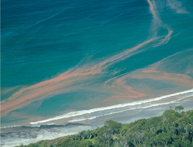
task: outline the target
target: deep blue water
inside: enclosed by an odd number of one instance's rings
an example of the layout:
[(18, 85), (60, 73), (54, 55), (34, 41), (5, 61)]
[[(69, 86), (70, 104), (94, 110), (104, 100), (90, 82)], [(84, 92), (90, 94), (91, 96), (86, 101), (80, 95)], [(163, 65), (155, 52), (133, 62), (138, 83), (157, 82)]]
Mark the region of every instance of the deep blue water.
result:
[[(153, 5), (154, 11), (151, 10), (150, 3), (145, 0), (117, 0), (111, 1), (93, 0), (89, 1), (81, 0), (57, 0), (53, 1), (47, 0), (30, 0), (28, 1), (2, 0), (2, 29), (1, 40), (2, 44), (1, 53), (1, 72), (2, 101), (8, 99), (8, 107), (19, 99), (26, 95), (21, 103), (11, 106), (2, 118), (2, 123), (16, 122), (17, 119), (21, 120), (26, 119), (30, 116), (36, 117), (53, 116), (60, 114), (65, 111), (75, 110), (79, 110), (108, 105), (102, 101), (116, 94), (114, 93), (113, 86), (109, 89), (104, 86), (107, 81), (113, 79), (118, 79), (137, 70), (146, 68), (154, 64), (175, 54), (188, 51), (188, 53), (170, 63), (170, 59), (163, 63), (171, 65), (179, 63), (172, 73), (183, 74), (190, 77), (185, 83), (181, 85), (172, 81), (173, 86), (167, 92), (174, 92), (187, 89), (191, 87), (192, 69), (192, 61), (193, 35), (193, 2), (190, 0), (176, 0), (150, 1)], [(58, 81), (54, 81), (46, 85), (34, 88), (26, 89), (17, 96), (13, 96), (14, 93), (22, 89), (56, 77), (61, 74), (68, 72), (82, 74), (92, 71), (91, 67), (96, 65), (101, 71), (96, 74), (80, 75), (71, 77), (62, 84)], [(146, 94), (146, 96), (152, 96), (150, 90), (144, 89), (140, 86), (143, 82), (135, 85), (135, 81), (126, 84)], [(127, 49), (132, 48), (150, 39), (155, 39), (155, 41), (149, 43), (135, 51), (127, 54), (123, 52)], [(153, 94), (161, 95), (165, 89), (161, 89), (159, 85), (164, 84), (159, 82), (155, 87), (148, 88), (157, 92)], [(108, 60), (107, 66), (103, 67), (98, 67), (99, 64)], [(29, 100), (32, 94), (36, 94), (29, 103), (22, 103)], [(57, 82), (59, 89), (48, 91), (54, 87)], [(38, 95), (37, 89), (41, 91), (46, 89), (47, 91)], [(90, 70), (86, 71), (75, 71), (80, 68)], [(168, 68), (161, 68), (163, 72), (167, 72)], [(115, 102), (122, 103), (125, 99), (121, 99)], [(124, 53), (127, 57), (121, 56), (120, 53)], [(153, 11), (158, 19), (154, 19)], [(49, 88), (40, 89), (45, 86), (49, 86)], [(177, 70), (178, 66), (183, 69)], [(158, 80), (168, 80), (159, 78)], [(120, 57), (117, 61), (116, 56)], [(146, 81), (148, 85), (152, 85)], [(130, 102), (130, 99), (125, 100)], [(74, 83), (65, 85), (67, 83)], [(187, 61), (183, 61), (187, 58)], [(144, 98), (145, 96), (139, 97)]]

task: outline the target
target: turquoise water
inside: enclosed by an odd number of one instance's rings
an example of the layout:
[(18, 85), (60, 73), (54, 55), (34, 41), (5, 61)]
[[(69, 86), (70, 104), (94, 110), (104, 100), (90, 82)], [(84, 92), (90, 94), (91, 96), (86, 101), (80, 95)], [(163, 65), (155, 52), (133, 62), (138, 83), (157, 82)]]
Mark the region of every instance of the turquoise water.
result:
[[(193, 44), (193, 2), (190, 0), (170, 0), (156, 1), (135, 0), (95, 1), (97, 0), (87, 1), (82, 0), (76, 1), (63, 0), (47, 1), (24, 1), (2, 0), (2, 39), (1, 60), (2, 114), (2, 125), (31, 122), (31, 118), (37, 120), (46, 117), (51, 117), (71, 111), (88, 109), (153, 97), (176, 92), (187, 90), (193, 87), (193, 50), (192, 52)], [(147, 73), (150, 75), (143, 74), (145, 70), (150, 68), (154, 69), (158, 72)], [(130, 91), (131, 87), (134, 91)]]

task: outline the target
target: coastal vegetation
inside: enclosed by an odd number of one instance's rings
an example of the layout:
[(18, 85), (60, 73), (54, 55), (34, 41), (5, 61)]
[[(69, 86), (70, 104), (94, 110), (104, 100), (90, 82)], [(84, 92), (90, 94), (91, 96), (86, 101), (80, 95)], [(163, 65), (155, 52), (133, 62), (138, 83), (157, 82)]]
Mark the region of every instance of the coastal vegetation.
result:
[(112, 120), (107, 120), (104, 125), (104, 126), (93, 130), (83, 131), (78, 134), (64, 137), (51, 140), (42, 141), (32, 144), (26, 145), (22, 145), (19, 147), (193, 147), (193, 110), (185, 112), (181, 110), (185, 109), (181, 106), (176, 106), (174, 111), (170, 105), (169, 110), (167, 110), (160, 116), (152, 117), (148, 119), (141, 119), (136, 121), (129, 124), (123, 124), (116, 122)]

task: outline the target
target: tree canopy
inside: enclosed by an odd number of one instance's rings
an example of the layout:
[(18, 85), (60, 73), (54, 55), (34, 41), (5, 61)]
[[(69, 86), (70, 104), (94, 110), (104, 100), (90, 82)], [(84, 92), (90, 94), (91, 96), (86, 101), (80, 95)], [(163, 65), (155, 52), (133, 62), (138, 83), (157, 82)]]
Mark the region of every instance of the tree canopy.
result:
[(185, 108), (181, 106), (177, 106), (174, 108), (176, 109), (174, 110), (179, 112)]
[(161, 116), (149, 118), (150, 119), (141, 119), (136, 121), (129, 124), (123, 124), (110, 120), (106, 121), (103, 127), (93, 130), (83, 131), (78, 134), (60, 138), (58, 139), (47, 141), (41, 141), (37, 143), (24, 146), (27, 147), (164, 147), (193, 147), (193, 110), (185, 112), (181, 112), (184, 108), (181, 106), (177, 106), (174, 110), (170, 109), (165, 111)]

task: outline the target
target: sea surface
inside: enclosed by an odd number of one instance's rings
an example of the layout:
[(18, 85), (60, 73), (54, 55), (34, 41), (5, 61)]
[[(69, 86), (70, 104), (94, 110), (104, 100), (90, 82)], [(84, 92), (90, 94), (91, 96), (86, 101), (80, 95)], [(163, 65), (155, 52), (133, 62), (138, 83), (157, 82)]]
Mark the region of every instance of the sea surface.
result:
[[(192, 103), (193, 99), (193, 0), (115, 0), (111, 1), (93, 0), (88, 1), (82, 0), (57, 0), (53, 1), (47, 0), (22, 0), (18, 1), (12, 0), (1, 0), (1, 17), (1, 128), (12, 128), (20, 126), (39, 127), (42, 125), (64, 125), (69, 124), (84, 128), (86, 123), (88, 128), (94, 122), (101, 121), (100, 125), (108, 118), (113, 119), (119, 115), (127, 116), (125, 113), (129, 111), (128, 115), (132, 114), (136, 114), (146, 109), (159, 107), (160, 109), (169, 105), (176, 105), (187, 102)], [(70, 130), (68, 126), (65, 134), (71, 134), (74, 128)], [(5, 141), (2, 145), (6, 146), (9, 141)], [(193, 106), (189, 105), (188, 108), (192, 109)], [(30, 136), (28, 136), (28, 144), (30, 141)], [(25, 143), (22, 141), (17, 144)], [(5, 137), (10, 139), (10, 136)]]

